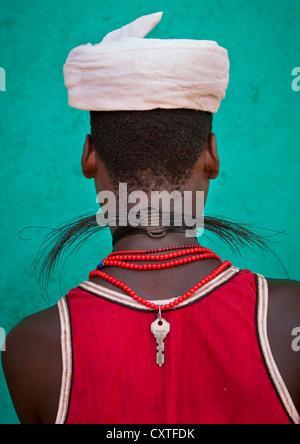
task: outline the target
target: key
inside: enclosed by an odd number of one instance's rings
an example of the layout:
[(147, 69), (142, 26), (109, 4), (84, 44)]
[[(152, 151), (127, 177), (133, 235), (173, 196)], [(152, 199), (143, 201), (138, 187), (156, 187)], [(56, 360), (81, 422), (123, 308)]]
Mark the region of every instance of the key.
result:
[(170, 331), (170, 323), (163, 319), (158, 319), (151, 324), (151, 331), (153, 334), (155, 338), (158, 345), (157, 344), (157, 348), (158, 354), (157, 352), (156, 360), (157, 364), (161, 367), (164, 363), (165, 362), (164, 349), (164, 340)]

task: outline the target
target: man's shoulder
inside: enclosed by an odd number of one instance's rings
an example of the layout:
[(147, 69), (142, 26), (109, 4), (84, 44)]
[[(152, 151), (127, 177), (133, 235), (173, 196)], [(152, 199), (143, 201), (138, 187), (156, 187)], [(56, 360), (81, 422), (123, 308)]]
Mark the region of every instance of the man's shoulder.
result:
[(14, 351), (20, 351), (25, 349), (27, 352), (33, 345), (35, 349), (44, 347), (60, 341), (60, 327), (58, 306), (56, 305), (28, 316), (18, 323), (8, 334), (6, 342), (6, 356), (12, 355)]
[(300, 282), (291, 280), (277, 279), (267, 279), (268, 284), (269, 302), (269, 317), (276, 319), (282, 325), (288, 325), (288, 329), (293, 325), (296, 327), (300, 327)]
[(300, 283), (299, 281), (284, 279), (279, 279), (267, 278), (270, 296), (273, 297), (292, 297), (297, 299), (298, 297), (300, 300)]
[(7, 336), (6, 341), (6, 351), (1, 354), (3, 369), (9, 390), (18, 415), (22, 422), (38, 422), (37, 412), (40, 412), (40, 406), (43, 402), (43, 397), (48, 393), (49, 385), (53, 387), (55, 392), (55, 386), (59, 383), (61, 376), (61, 366), (60, 324), (58, 307), (54, 306), (26, 317), (11, 330)]
[(294, 332), (300, 328), (300, 282), (296, 281), (277, 279), (267, 279), (269, 291), (268, 328), (268, 334), (272, 353), (282, 376), (295, 404), (300, 413), (300, 351), (296, 352), (293, 348), (292, 344), (295, 339)]

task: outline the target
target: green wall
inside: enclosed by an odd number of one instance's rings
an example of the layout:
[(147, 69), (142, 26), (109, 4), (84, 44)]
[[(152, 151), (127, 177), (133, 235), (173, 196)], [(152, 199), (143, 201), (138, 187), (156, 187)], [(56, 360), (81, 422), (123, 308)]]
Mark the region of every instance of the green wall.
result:
[[(81, 177), (80, 158), (85, 135), (89, 132), (89, 113), (69, 108), (63, 80), (62, 68), (70, 50), (76, 46), (90, 42), (96, 44), (110, 31), (126, 24), (142, 15), (162, 10), (165, 14), (160, 24), (150, 35), (155, 38), (185, 38), (214, 40), (228, 49), (231, 62), (231, 78), (227, 97), (214, 121), (214, 130), (218, 136), (222, 170), (220, 176), (212, 185), (206, 212), (229, 217), (287, 233), (273, 238), (273, 248), (284, 264), (291, 279), (300, 279), (299, 264), (299, 147), (300, 132), (299, 115), (300, 93), (292, 90), (292, 69), (300, 65), (300, 47), (299, 30), (300, 8), (299, 0), (280, 1), (270, 0), (164, 0), (138, 1), (52, 0), (48, 2), (40, 0), (2, 0), (0, 11), (0, 66), (6, 70), (6, 92), (0, 92), (1, 201), (0, 237), (1, 241), (0, 326), (8, 331), (25, 316), (48, 306), (35, 279), (27, 276), (43, 235), (48, 231), (42, 228), (33, 228), (22, 233), (22, 239), (17, 235), (26, 226), (54, 227), (72, 217), (97, 209), (93, 184)], [(58, 269), (49, 288), (50, 303), (54, 304), (66, 291), (87, 278), (88, 273), (102, 256), (110, 251), (110, 237), (105, 233), (91, 239), (85, 247), (65, 264), (62, 275)], [(207, 240), (203, 244), (213, 247), (224, 259), (229, 258), (238, 266), (252, 269), (269, 277), (286, 277), (285, 272), (276, 257), (269, 253), (245, 250), (242, 257), (233, 255), (230, 250), (218, 242)], [(0, 369), (0, 423), (18, 423), (16, 417)]]

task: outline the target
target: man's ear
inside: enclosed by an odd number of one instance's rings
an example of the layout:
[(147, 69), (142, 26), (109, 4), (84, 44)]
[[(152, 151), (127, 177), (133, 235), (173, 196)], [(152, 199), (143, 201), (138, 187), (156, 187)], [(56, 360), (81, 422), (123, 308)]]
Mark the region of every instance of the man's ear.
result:
[(214, 179), (218, 176), (220, 168), (220, 161), (218, 153), (217, 146), (216, 135), (213, 133), (211, 133), (207, 141), (206, 146), (206, 153), (204, 171), (206, 172), (208, 180), (209, 179)]
[(82, 171), (85, 177), (89, 179), (95, 178), (97, 172), (96, 157), (96, 149), (92, 140), (92, 138), (90, 134), (88, 134), (85, 141), (83, 151), (81, 163), (82, 169)]

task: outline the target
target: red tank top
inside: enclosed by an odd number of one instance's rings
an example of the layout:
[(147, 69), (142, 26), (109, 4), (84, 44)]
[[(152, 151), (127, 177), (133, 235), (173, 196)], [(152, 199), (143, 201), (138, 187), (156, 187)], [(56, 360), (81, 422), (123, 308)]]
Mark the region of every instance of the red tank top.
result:
[(157, 318), (157, 313), (137, 303), (129, 296), (89, 282), (83, 283), (58, 302), (61, 324), (63, 367), (61, 393), (56, 423), (73, 424), (283, 424), (300, 423), (300, 418), (272, 356), (267, 334), (268, 288), (265, 279), (246, 270), (231, 267), (195, 293), (175, 310), (163, 312), (163, 318), (170, 322), (171, 330), (165, 340), (165, 364), (160, 368), (156, 362), (156, 341), (150, 330), (151, 323)]

